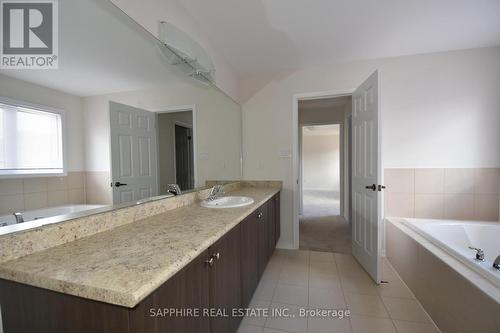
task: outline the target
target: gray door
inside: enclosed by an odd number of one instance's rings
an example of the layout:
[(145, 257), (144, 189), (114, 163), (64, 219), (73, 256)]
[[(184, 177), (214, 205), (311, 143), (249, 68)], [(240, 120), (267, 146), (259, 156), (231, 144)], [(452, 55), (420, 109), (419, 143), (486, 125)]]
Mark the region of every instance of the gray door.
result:
[(135, 201), (157, 195), (158, 191), (157, 166), (157, 151), (156, 120), (155, 113), (110, 101), (110, 124), (112, 172), (111, 172), (113, 191), (113, 200), (114, 204)]

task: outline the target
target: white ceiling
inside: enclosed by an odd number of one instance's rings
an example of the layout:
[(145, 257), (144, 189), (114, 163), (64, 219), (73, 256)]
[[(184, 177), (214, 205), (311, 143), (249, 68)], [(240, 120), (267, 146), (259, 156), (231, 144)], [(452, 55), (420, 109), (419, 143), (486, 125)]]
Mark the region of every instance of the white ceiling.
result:
[(146, 32), (107, 1), (97, 0), (67, 0), (59, 2), (59, 70), (1, 70), (0, 73), (23, 80), (79, 96), (99, 95), (115, 92), (137, 90), (170, 84), (174, 82), (187, 81), (185, 77), (174, 69), (163, 57), (156, 46), (156, 41), (153, 36)]
[(500, 1), (496, 0), (307, 0), (177, 0), (192, 16), (203, 29), (215, 47), (221, 49), (232, 67), (236, 69), (242, 79), (258, 81), (257, 77), (271, 77), (312, 64), (369, 59), (461, 49), (500, 45)]

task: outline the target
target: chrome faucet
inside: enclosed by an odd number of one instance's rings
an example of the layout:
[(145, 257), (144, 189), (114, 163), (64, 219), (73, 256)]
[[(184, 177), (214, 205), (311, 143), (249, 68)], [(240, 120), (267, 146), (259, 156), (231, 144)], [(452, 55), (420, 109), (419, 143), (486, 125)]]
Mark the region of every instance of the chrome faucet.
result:
[(17, 213), (13, 213), (14, 217), (15, 217), (16, 223), (23, 223), (24, 221), (24, 219), (21, 212), (15, 212)]
[(225, 194), (224, 190), (223, 189), (223, 185), (214, 185), (211, 189), (207, 198), (208, 201), (212, 201)]
[(167, 191), (172, 194), (176, 196), (182, 194), (182, 192), (179, 186), (180, 185), (174, 184), (167, 184)]
[(498, 255), (496, 259), (494, 261), (492, 266), (494, 266), (492, 267), (498, 270), (500, 270), (500, 255)]
[(468, 248), (476, 251), (475, 259), (479, 261), (485, 261), (484, 255), (484, 251), (482, 249), (469, 246)]

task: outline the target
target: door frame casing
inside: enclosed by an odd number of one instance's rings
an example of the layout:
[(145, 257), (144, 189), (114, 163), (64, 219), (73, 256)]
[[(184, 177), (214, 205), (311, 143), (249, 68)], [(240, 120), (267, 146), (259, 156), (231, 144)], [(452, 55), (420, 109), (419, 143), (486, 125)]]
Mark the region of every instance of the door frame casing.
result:
[(340, 97), (352, 95), (356, 88), (351, 89), (347, 89), (302, 93), (294, 94), (292, 97), (293, 110), (292, 111), (292, 135), (293, 139), (292, 144), (292, 149), (293, 179), (292, 177), (293, 185), (293, 240), (292, 249), (299, 249), (299, 210), (300, 206), (299, 179), (299, 172), (300, 170), (299, 165), (300, 161), (299, 152), (299, 119), (298, 117), (299, 101)]
[[(159, 114), (166, 113), (170, 113), (192, 111), (192, 126), (188, 126), (187, 124), (180, 124), (183, 126), (192, 128), (193, 150), (193, 160), (194, 182), (194, 188), (199, 187), (198, 180), (197, 146), (197, 135), (196, 131), (197, 127), (197, 112), (196, 103), (191, 105), (185, 105), (171, 106), (148, 110)], [(174, 173), (175, 171), (175, 163), (174, 165)], [(175, 151), (175, 144), (174, 146), (174, 153)], [(174, 129), (175, 127), (175, 121), (174, 123)], [(159, 149), (159, 143), (157, 148)], [(157, 152), (159, 155), (159, 151)], [(175, 130), (174, 135), (175, 137)]]

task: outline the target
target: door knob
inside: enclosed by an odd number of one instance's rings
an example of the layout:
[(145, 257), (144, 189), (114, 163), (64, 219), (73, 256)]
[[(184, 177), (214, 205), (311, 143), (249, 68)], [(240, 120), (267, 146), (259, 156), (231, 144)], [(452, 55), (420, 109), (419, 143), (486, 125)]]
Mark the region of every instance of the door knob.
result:
[(128, 185), (126, 183), (122, 183), (117, 181), (117, 182), (114, 183), (115, 188), (116, 187), (125, 186)]
[(378, 185), (378, 191), (381, 191), (387, 187), (383, 185)]
[(372, 184), (371, 186), (365, 186), (366, 189), (370, 189), (374, 191), (378, 190), (377, 189), (377, 188), (376, 184)]

